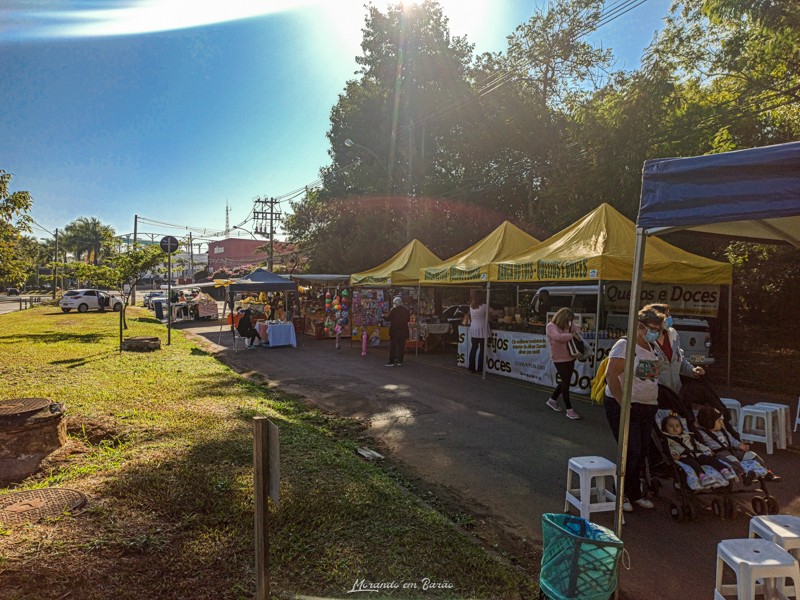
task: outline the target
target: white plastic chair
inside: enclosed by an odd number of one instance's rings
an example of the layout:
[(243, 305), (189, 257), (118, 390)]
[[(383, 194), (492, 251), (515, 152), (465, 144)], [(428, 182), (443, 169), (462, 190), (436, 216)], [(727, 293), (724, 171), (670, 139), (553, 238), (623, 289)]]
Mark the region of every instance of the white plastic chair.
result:
[(755, 405), (743, 406), (741, 410), (740, 435), (741, 442), (763, 442), (766, 446), (767, 454), (774, 454), (774, 436), (773, 425), (775, 422), (774, 415), (777, 415), (777, 411), (769, 408)]
[(797, 408), (796, 417), (793, 429), (794, 432), (798, 431), (797, 430), (798, 425), (800, 425), (800, 397), (798, 397), (798, 401)]
[[(567, 512), (570, 504), (578, 508), (580, 512), (580, 516), (589, 521), (591, 512), (610, 511), (615, 510), (616, 495), (607, 488), (606, 477), (610, 477), (616, 486), (616, 465), (607, 459), (596, 456), (572, 457), (568, 462), (567, 485), (565, 499), (564, 512)], [(579, 480), (577, 489), (572, 487), (573, 474), (577, 475)], [(596, 497), (596, 501), (592, 503), (592, 495), (593, 491)], [(595, 486), (591, 486), (594, 478)]]
[[(790, 589), (782, 587), (784, 578), (791, 578), (793, 583), (792, 588), (796, 588), (800, 579), (800, 568), (793, 556), (772, 541), (757, 538), (753, 539), (734, 539), (720, 541), (717, 548), (716, 580), (714, 599), (736, 594), (738, 600), (755, 600), (756, 594), (762, 594), (768, 598), (779, 597), (788, 598), (785, 594)], [(736, 584), (722, 584), (723, 571), (726, 564), (733, 570), (736, 577)]]

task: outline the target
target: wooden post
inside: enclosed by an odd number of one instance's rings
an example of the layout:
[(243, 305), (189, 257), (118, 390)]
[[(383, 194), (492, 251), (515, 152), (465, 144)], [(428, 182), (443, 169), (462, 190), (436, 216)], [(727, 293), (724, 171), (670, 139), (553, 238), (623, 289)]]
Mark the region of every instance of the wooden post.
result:
[(254, 417), (254, 467), (255, 517), (254, 524), (255, 546), (256, 600), (269, 600), (269, 528), (268, 499), (271, 497), (275, 505), (279, 507), (279, 439), (278, 428), (265, 417)]
[(266, 417), (254, 417), (254, 477), (255, 499), (255, 548), (256, 600), (269, 600), (269, 549), (268, 526), (268, 492), (269, 478), (268, 474), (269, 464), (268, 455), (269, 451), (268, 436), (268, 428), (269, 422)]

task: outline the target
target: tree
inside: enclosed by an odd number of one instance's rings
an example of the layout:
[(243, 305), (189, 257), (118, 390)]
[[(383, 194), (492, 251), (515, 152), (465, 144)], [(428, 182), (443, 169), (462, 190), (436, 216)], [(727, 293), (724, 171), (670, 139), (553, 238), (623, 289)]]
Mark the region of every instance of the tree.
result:
[(83, 260), (96, 266), (102, 264), (103, 258), (113, 252), (115, 231), (112, 227), (104, 225), (95, 217), (81, 217), (64, 227), (63, 245), (73, 254), (76, 260)]
[(30, 231), (30, 218), (27, 214), (32, 205), (32, 199), (29, 192), (23, 191), (10, 192), (10, 187), (12, 175), (0, 169), (0, 282), (9, 282), (19, 286), (25, 280), (30, 272), (30, 265), (25, 264), (22, 237), (22, 233)]
[(125, 252), (111, 254), (106, 261), (110, 264), (97, 266), (92, 264), (77, 261), (57, 265), (70, 276), (84, 282), (90, 286), (105, 289), (115, 289), (124, 299), (121, 322), (122, 328), (127, 329), (126, 311), (135, 283), (149, 271), (155, 268), (163, 262), (165, 256), (159, 246), (135, 244), (132, 248)]
[(126, 310), (136, 282), (148, 272), (164, 261), (164, 254), (160, 247), (152, 245), (142, 246), (134, 243), (134, 246), (126, 252), (113, 254), (109, 259), (113, 269), (116, 282), (116, 288), (122, 295), (124, 299), (122, 318), (123, 327), (127, 330)]
[[(369, 267), (382, 255), (389, 256), (416, 234), (421, 211), (430, 207), (427, 198), (438, 177), (447, 177), (446, 146), (461, 125), (461, 108), (471, 92), (466, 76), (472, 48), (463, 38), (451, 36), (439, 4), (429, 0), (421, 3), (390, 6), (385, 13), (370, 5), (365, 22), (359, 77), (348, 82), (331, 112), (331, 128), (327, 135), (331, 144), (332, 165), (321, 170), (324, 189), (307, 193), (305, 198), (293, 205), (296, 217), (285, 224), (291, 240), (309, 257), (312, 270), (328, 265), (339, 271), (353, 271)], [(441, 218), (438, 238), (447, 236), (445, 218)], [(355, 145), (345, 145), (347, 139), (355, 140)], [(375, 240), (381, 240), (377, 256)]]

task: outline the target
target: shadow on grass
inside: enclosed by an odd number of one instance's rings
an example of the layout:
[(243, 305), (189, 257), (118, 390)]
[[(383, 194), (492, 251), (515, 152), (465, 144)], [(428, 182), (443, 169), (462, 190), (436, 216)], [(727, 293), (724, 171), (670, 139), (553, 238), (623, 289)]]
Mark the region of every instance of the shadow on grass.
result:
[(5, 341), (11, 342), (26, 341), (33, 341), (47, 343), (67, 342), (76, 343), (96, 343), (109, 337), (109, 334), (91, 333), (80, 334), (63, 332), (49, 332), (40, 334), (27, 334), (0, 336), (0, 342)]
[(101, 359), (107, 357), (118, 354), (116, 352), (105, 352), (77, 358), (52, 361), (49, 364), (65, 366), (68, 368), (76, 368)]
[(130, 317), (126, 317), (127, 322), (132, 323), (143, 323), (158, 324), (162, 322), (153, 316), (151, 317), (136, 317), (132, 318)]

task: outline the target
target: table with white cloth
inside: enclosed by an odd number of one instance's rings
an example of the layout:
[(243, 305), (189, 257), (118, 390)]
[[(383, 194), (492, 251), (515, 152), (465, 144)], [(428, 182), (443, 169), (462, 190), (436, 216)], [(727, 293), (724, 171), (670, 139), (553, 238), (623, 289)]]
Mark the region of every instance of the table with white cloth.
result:
[(289, 322), (274, 322), (260, 321), (256, 323), (256, 329), (261, 337), (262, 341), (267, 341), (270, 347), (285, 346), (291, 346), (296, 347), (297, 345), (294, 325)]

